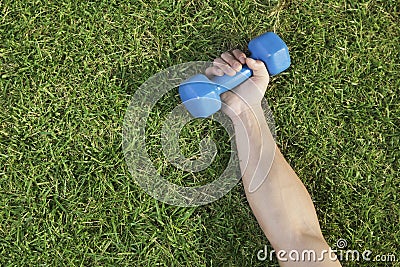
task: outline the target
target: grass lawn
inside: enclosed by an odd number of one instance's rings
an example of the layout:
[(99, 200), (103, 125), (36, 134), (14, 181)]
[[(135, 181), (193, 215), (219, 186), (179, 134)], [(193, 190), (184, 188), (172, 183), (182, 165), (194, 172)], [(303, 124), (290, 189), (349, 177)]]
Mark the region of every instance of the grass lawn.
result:
[[(269, 1), (250, 0), (232, 1), (156, 1), (128, 0), (96, 1), (0, 0), (0, 266), (277, 266), (277, 260), (259, 261), (256, 253), (267, 245), (271, 249), (250, 210), (240, 183), (221, 199), (205, 206), (189, 208), (171, 206), (155, 200), (136, 185), (125, 163), (121, 145), (124, 116), (132, 95), (143, 82), (161, 70), (177, 64), (197, 60), (211, 60), (222, 52), (234, 48), (245, 48), (249, 40), (266, 31), (276, 31), (286, 42), (291, 52), (292, 66), (282, 74), (273, 78), (266, 96), (275, 116), (278, 143), (282, 151), (309, 191), (315, 203), (322, 230), (329, 244), (335, 249), (338, 238), (346, 239), (350, 250), (371, 250), (374, 254), (395, 254), (398, 262), (343, 262), (343, 266), (400, 266), (400, 189), (400, 2), (395, 0)], [(198, 138), (207, 134), (219, 140), (221, 156), (199, 179), (199, 183), (213, 180), (223, 169), (229, 148), (218, 127), (211, 122), (187, 125), (185, 133), (188, 144), (182, 143), (187, 155), (198, 153)], [(163, 113), (180, 103), (175, 93), (164, 97), (148, 124), (150, 155), (164, 173), (169, 173), (171, 181), (181, 181), (185, 175), (161, 160), (158, 132)]]

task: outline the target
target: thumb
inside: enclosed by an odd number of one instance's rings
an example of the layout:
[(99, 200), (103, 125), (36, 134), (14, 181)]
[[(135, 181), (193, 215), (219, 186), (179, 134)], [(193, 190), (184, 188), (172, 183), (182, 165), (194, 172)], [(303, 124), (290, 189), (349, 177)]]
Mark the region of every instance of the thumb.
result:
[(253, 76), (256, 77), (261, 77), (270, 79), (269, 78), (269, 74), (265, 65), (262, 61), (258, 60), (255, 60), (251, 58), (246, 58), (246, 63), (249, 68), (253, 71)]

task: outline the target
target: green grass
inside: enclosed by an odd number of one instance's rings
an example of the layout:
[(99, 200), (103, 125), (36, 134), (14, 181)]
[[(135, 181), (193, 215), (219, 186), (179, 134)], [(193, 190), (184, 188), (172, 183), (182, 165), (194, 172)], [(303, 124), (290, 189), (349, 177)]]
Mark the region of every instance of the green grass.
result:
[[(172, 65), (195, 60), (210, 60), (227, 49), (243, 48), (250, 39), (266, 31), (276, 30), (288, 44), (294, 64), (286, 72), (273, 78), (267, 96), (275, 116), (279, 146), (306, 186), (315, 202), (322, 230), (327, 240), (334, 248), (337, 238), (347, 239), (350, 249), (371, 250), (376, 254), (394, 253), (399, 260), (400, 228), (399, 188), (400, 132), (400, 3), (396, 1), (270, 1), (246, 0), (225, 2), (221, 1), (20, 1), (0, 0), (0, 266), (7, 266), (129, 266), (275, 266), (277, 262), (260, 262), (255, 255), (267, 242), (249, 208), (240, 182), (229, 194), (209, 205), (193, 208), (184, 208), (166, 205), (153, 199), (134, 183), (125, 163), (121, 146), (124, 115), (132, 95), (141, 84), (154, 74)], [(189, 140), (208, 134), (224, 141), (214, 124), (193, 123), (183, 132)], [(198, 179), (200, 183), (214, 179), (224, 168), (226, 148), (222, 143), (220, 159)], [(161, 121), (155, 114), (148, 130), (155, 133), (155, 140), (149, 140), (149, 150), (153, 159), (160, 157), (157, 133)], [(184, 183), (182, 174), (160, 160), (161, 171), (170, 174), (169, 179)], [(178, 104), (177, 96), (168, 96), (158, 109), (162, 111)], [(396, 263), (343, 263), (344, 266), (400, 266)], [(189, 141), (184, 154), (198, 153), (198, 144)]]

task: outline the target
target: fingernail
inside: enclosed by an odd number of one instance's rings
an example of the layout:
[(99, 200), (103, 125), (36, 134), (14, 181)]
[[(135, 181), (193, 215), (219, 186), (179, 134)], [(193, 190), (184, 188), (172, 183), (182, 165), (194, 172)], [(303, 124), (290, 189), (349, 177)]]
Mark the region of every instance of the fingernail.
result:
[(242, 64), (236, 63), (233, 65), (233, 68), (237, 71), (241, 70), (242, 66)]
[(246, 59), (244, 56), (241, 56), (239, 59), (239, 60), (243, 65), (245, 63)]

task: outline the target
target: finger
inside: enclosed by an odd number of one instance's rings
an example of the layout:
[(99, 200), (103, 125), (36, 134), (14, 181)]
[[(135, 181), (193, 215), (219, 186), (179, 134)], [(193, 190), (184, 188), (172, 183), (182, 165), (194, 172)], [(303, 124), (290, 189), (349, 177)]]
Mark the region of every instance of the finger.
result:
[(215, 66), (210, 66), (212, 67), (208, 67), (205, 71), (205, 75), (209, 78), (211, 78), (213, 76), (222, 76), (224, 75), (224, 71), (222, 71), (219, 67)]
[(265, 65), (262, 61), (258, 60), (255, 60), (251, 58), (246, 58), (246, 63), (249, 68), (253, 71), (253, 76), (256, 77), (261, 77), (270, 79), (269, 78), (269, 74)]
[(236, 71), (226, 62), (221, 58), (216, 58), (213, 63), (214, 67), (218, 67), (220, 69), (226, 74), (230, 76), (234, 76), (236, 73)]
[(246, 57), (245, 53), (238, 49), (236, 49), (232, 51), (232, 53), (235, 57), (241, 64), (245, 64), (246, 62)]
[(225, 53), (221, 54), (221, 58), (226, 62), (236, 71), (240, 71), (242, 67), (242, 65), (241, 63), (235, 56), (228, 52), (223, 52)]

